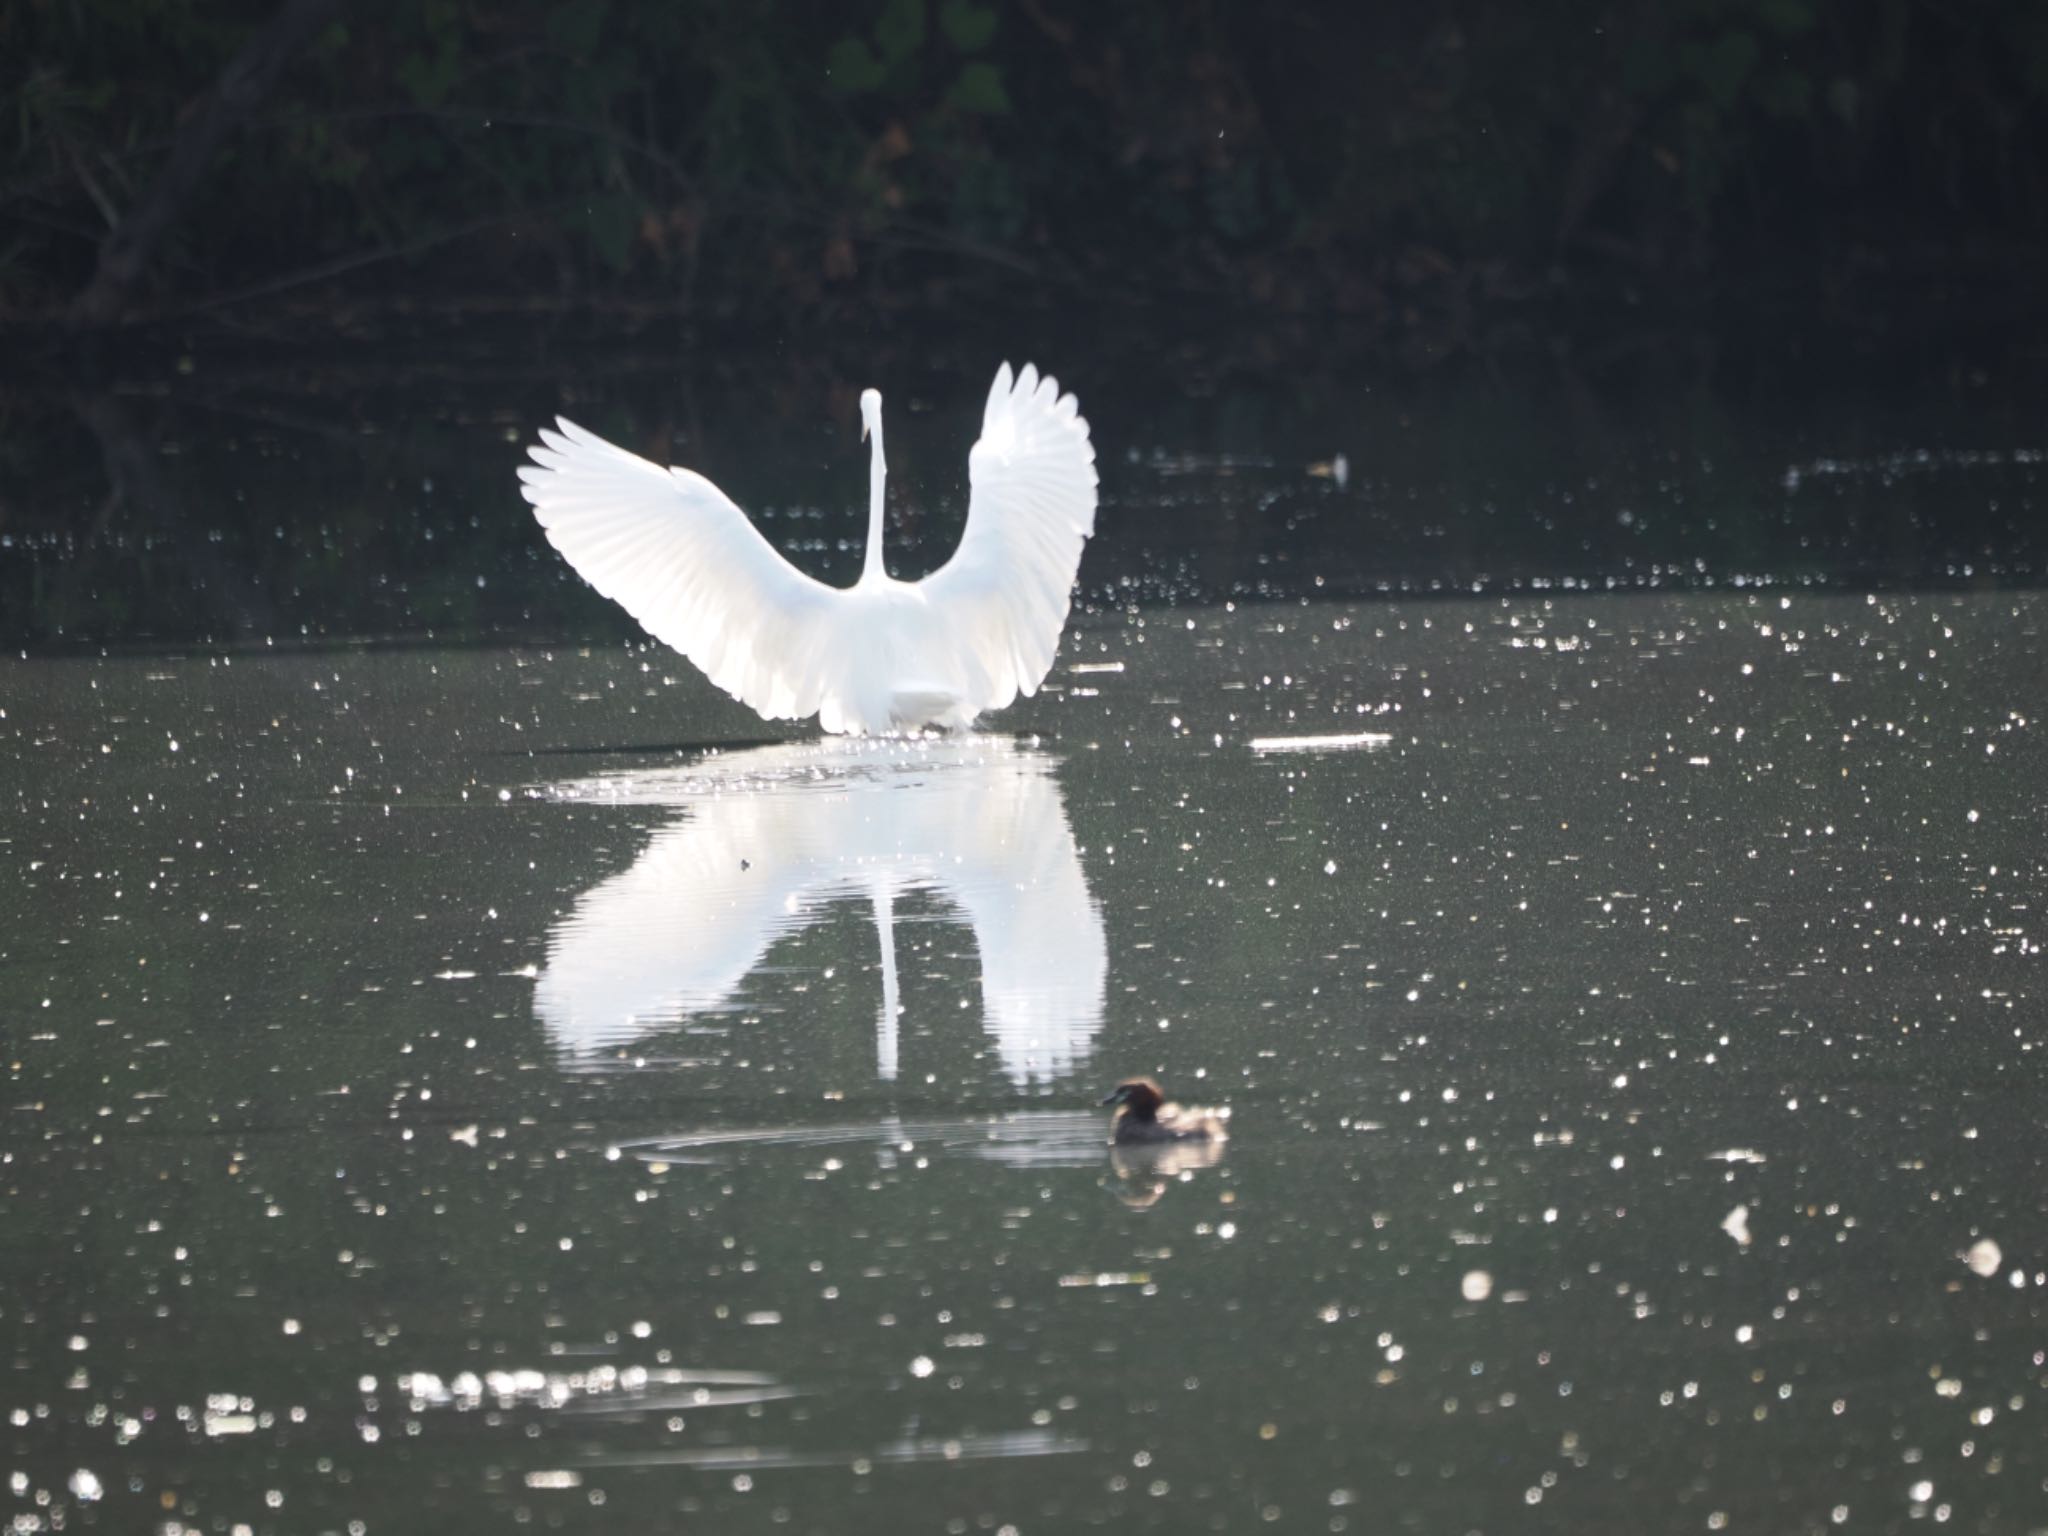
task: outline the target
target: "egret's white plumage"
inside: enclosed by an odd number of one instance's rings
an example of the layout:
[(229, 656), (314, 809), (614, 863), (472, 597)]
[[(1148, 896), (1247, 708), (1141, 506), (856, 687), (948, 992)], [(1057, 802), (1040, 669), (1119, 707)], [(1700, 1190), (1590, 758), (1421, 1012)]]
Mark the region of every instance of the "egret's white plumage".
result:
[(863, 429), (872, 439), (869, 535), (863, 575), (851, 589), (826, 586), (789, 565), (724, 493), (690, 469), (659, 467), (565, 420), (541, 435), (519, 477), (549, 540), (595, 589), (618, 602), (654, 636), (686, 655), (718, 686), (771, 719), (818, 716), (825, 731), (875, 734), (927, 727), (964, 728), (979, 714), (1035, 692), (1053, 662), (1083, 544), (1093, 530), (1098, 488), (1093, 447), (1074, 398), (1028, 364), (1016, 376), (1005, 362), (989, 393), (980, 437), (969, 454), (970, 507), (961, 543), (949, 563), (914, 584), (888, 577), (882, 559), (884, 463), (878, 393), (862, 394)]

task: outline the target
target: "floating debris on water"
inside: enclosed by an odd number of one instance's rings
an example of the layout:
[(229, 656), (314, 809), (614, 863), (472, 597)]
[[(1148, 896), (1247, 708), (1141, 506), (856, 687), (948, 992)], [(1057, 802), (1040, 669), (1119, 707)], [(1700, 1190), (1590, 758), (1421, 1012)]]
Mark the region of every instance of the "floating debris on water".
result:
[(1306, 468), (1306, 474), (1312, 478), (1331, 480), (1340, 491), (1346, 488), (1350, 475), (1349, 457), (1340, 452), (1328, 460), (1312, 462)]
[(1391, 743), (1392, 737), (1389, 733), (1370, 732), (1252, 738), (1248, 744), (1252, 751), (1259, 754), (1332, 752), (1354, 750), (1373, 750)]
[(1972, 1245), (1961, 1257), (1968, 1268), (1977, 1275), (1988, 1278), (1996, 1275), (2002, 1265), (2003, 1255), (2000, 1245), (1994, 1239), (1982, 1238)]

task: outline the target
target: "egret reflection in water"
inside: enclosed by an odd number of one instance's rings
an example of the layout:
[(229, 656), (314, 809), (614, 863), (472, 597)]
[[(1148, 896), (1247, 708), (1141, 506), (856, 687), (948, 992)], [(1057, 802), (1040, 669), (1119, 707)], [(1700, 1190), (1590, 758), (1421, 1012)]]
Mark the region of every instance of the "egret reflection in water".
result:
[(929, 891), (959, 910), (974, 932), (980, 959), (983, 1018), (1009, 1077), (1020, 1085), (1060, 1077), (1085, 1060), (1104, 1013), (1107, 961), (1103, 922), (1090, 894), (1048, 755), (1001, 738), (969, 736), (926, 740), (829, 741), (779, 745), (710, 758), (686, 767), (606, 775), (548, 787), (546, 795), (585, 802), (673, 806), (683, 814), (659, 830), (629, 868), (589, 889), (554, 927), (535, 992), (535, 1013), (565, 1055), (586, 1058), (695, 1015), (727, 1008), (773, 944), (821, 919), (835, 903), (866, 899), (878, 930), (883, 990), (878, 1011), (877, 1072), (886, 1081), (897, 1075), (899, 1005), (892, 911), (904, 894)]

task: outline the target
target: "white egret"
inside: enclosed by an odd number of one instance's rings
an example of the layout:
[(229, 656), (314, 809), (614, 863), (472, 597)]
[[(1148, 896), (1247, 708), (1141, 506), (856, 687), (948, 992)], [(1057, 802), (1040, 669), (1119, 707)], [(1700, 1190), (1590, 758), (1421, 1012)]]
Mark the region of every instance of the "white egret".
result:
[(685, 468), (663, 469), (565, 420), (545, 431), (520, 474), (524, 491), (550, 541), (595, 589), (618, 602), (652, 635), (686, 655), (712, 682), (768, 718), (818, 717), (825, 731), (873, 734), (968, 726), (981, 713), (1035, 692), (1053, 662), (1083, 544), (1093, 530), (1098, 491), (1093, 448), (1075, 399), (1028, 363), (1016, 376), (1005, 362), (989, 392), (980, 437), (969, 454), (970, 506), (962, 540), (948, 564), (914, 584), (889, 577), (883, 559), (885, 462), (878, 391), (861, 394), (863, 433), (872, 439), (869, 530), (862, 576), (852, 588), (832, 588), (798, 571), (772, 547), (734, 503), (703, 477)]

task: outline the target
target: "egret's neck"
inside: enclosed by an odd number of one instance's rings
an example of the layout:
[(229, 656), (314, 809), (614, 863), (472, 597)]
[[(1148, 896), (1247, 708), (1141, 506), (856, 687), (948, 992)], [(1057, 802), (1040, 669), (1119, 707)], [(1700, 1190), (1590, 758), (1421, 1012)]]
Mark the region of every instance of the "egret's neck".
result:
[(886, 580), (883, 545), (886, 466), (880, 420), (878, 410), (869, 425), (872, 443), (870, 476), (870, 516), (862, 583)]

